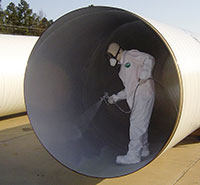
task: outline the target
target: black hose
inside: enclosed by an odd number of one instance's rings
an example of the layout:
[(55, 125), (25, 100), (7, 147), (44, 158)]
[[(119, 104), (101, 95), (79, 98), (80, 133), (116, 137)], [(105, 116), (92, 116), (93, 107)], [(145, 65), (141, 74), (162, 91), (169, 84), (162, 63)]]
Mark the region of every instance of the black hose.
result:
[[(114, 102), (114, 105), (122, 112), (126, 114), (130, 114), (132, 111), (134, 107), (135, 101), (136, 91), (137, 93), (138, 88), (141, 84), (140, 85), (139, 81), (135, 89), (133, 99), (133, 104), (131, 110), (127, 111), (120, 107), (117, 103), (118, 102)], [(149, 78), (146, 80), (153, 80), (153, 78)]]

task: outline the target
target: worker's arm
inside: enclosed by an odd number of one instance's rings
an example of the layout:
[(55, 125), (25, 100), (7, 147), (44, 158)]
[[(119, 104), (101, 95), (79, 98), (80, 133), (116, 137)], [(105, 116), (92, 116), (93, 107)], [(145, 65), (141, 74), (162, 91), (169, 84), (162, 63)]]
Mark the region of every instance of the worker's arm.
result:
[(140, 80), (141, 81), (145, 81), (150, 78), (151, 78), (152, 72), (155, 62), (155, 59), (151, 56), (150, 55), (146, 56), (146, 57), (143, 64), (142, 69), (138, 76), (138, 77)]
[(127, 96), (124, 88), (123, 90), (119, 92), (116, 94), (114, 94), (108, 98), (108, 102), (111, 104), (114, 104), (112, 103), (116, 102), (126, 99)]

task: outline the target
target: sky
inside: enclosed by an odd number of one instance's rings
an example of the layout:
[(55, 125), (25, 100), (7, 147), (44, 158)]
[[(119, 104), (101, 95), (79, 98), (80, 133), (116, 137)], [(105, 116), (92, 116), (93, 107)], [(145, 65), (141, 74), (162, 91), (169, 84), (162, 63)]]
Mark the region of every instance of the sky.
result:
[[(164, 23), (191, 31), (200, 34), (200, 0), (69, 0), (55, 0), (57, 1), (49, 0), (26, 0), (30, 7), (35, 13), (39, 13), (40, 10), (42, 10), (48, 19), (56, 20), (63, 15), (79, 8), (86, 7), (92, 4), (96, 6), (108, 6), (121, 8), (132, 12), (144, 17), (156, 20)], [(21, 0), (2, 0), (2, 8), (5, 9), (7, 5), (11, 2), (15, 3), (17, 5)]]

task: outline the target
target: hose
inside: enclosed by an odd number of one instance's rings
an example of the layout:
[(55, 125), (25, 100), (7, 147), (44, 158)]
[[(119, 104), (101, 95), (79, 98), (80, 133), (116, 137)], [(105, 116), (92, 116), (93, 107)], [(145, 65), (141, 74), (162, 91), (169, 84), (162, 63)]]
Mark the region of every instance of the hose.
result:
[[(136, 94), (138, 89), (141, 84), (140, 85), (139, 81), (134, 91), (133, 100), (133, 104), (131, 110), (127, 111), (125, 110), (116, 103), (118, 102), (114, 102), (114, 104), (118, 109), (119, 110), (124, 113), (126, 114), (130, 114), (132, 111), (134, 107)], [(101, 97), (106, 104), (109, 105), (109, 103), (107, 101), (108, 97), (109, 99), (108, 93), (104, 93), (104, 95), (105, 96)], [(153, 78), (149, 78), (146, 80), (153, 80)]]
[(133, 102), (132, 109), (128, 111), (125, 110), (118, 105), (117, 102), (114, 102), (114, 105), (122, 112), (126, 114), (130, 114), (134, 106), (135, 102), (135, 98), (137, 90), (140, 85), (140, 83), (138, 83), (135, 89), (133, 97)]
[[(125, 110), (116, 103), (118, 102), (114, 102), (114, 105), (122, 112), (126, 114), (130, 114), (132, 111), (134, 107), (136, 94), (137, 91), (139, 86), (142, 84), (138, 83), (135, 89), (133, 99), (133, 105), (131, 109), (132, 110), (127, 111)], [(147, 80), (152, 80), (157, 84), (163, 88), (165, 88), (159, 81), (152, 78), (148, 78)], [(173, 104), (175, 111), (178, 112), (178, 111), (175, 105)], [(107, 106), (109, 103), (106, 101), (108, 100), (106, 100), (103, 101), (106, 102)], [(110, 97), (108, 96), (107, 96), (107, 99)]]

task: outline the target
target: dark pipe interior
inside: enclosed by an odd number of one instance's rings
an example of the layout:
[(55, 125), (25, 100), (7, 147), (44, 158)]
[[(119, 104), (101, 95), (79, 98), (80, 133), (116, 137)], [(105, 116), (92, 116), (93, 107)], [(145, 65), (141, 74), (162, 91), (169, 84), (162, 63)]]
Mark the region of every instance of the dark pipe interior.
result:
[[(88, 7), (70, 13), (62, 17), (53, 24), (41, 37), (33, 50), (28, 63), (25, 80), (25, 97), (28, 115), (36, 134), (43, 145), (48, 151), (53, 156), (60, 162), (67, 167), (75, 171), (89, 176), (100, 177), (114, 177), (132, 173), (145, 166), (156, 157), (165, 145), (174, 129), (179, 109), (179, 95), (180, 87), (176, 68), (172, 57), (165, 43), (153, 29), (135, 15), (120, 9), (105, 7)], [(110, 95), (124, 88), (118, 76), (119, 68), (114, 68), (110, 67), (108, 62), (105, 58), (105, 53), (109, 43), (113, 41), (117, 42), (126, 50), (134, 48), (150, 54), (154, 56), (156, 60), (156, 64), (153, 73), (156, 86), (156, 99), (149, 129), (149, 138), (151, 155), (138, 164), (122, 166), (115, 164), (115, 157), (120, 154), (125, 154), (127, 150), (127, 145), (129, 141), (129, 116), (119, 111), (115, 106), (111, 105), (102, 104), (94, 117), (90, 116), (95, 112), (95, 104), (103, 94), (107, 91)], [(122, 107), (127, 108), (126, 102), (119, 102)]]

